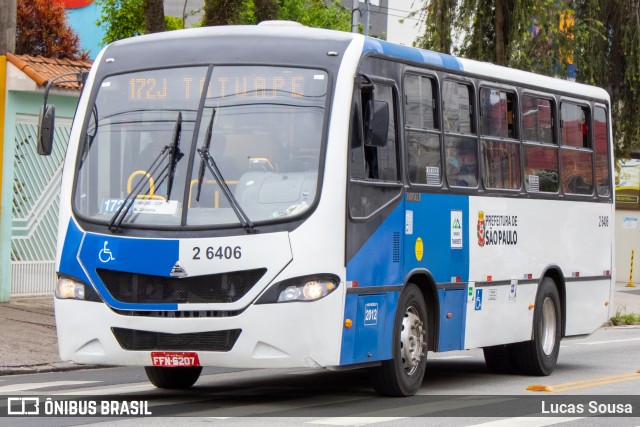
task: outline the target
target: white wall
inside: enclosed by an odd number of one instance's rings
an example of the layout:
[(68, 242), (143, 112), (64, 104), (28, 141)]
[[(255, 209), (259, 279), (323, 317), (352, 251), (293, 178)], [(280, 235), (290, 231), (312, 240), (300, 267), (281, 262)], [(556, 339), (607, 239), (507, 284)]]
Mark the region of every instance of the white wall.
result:
[(634, 251), (633, 283), (640, 283), (640, 211), (636, 210), (616, 209), (615, 229), (616, 247), (616, 281), (628, 283), (630, 278), (631, 256), (631, 251)]

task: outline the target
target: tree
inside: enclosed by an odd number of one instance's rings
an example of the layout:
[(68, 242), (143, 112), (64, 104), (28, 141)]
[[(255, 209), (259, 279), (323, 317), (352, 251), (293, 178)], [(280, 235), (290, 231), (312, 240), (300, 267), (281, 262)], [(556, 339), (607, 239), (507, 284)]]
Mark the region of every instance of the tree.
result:
[(242, 0), (204, 0), (204, 13), (203, 26), (210, 26), (234, 24), (239, 23), (239, 21), (243, 7), (244, 1)]
[(105, 29), (105, 35), (102, 41), (105, 45), (121, 39), (149, 33), (179, 29), (183, 27), (183, 23), (181, 18), (164, 15), (163, 6), (163, 0), (98, 0), (101, 10), (101, 17), (97, 20), (96, 24)]
[(310, 27), (331, 29), (349, 32), (351, 29), (351, 14), (350, 10), (340, 5), (337, 0), (333, 0), (327, 5), (324, 0), (281, 0), (278, 19), (295, 21)]
[(98, 0), (101, 11), (101, 18), (95, 23), (99, 26), (105, 28), (105, 35), (102, 41), (106, 44), (125, 38), (144, 34), (146, 30), (144, 19), (144, 0)]
[(145, 0), (145, 13), (144, 11), (146, 27), (146, 33), (162, 32), (166, 30), (165, 18), (164, 13), (164, 0)]
[(613, 124), (616, 156), (625, 157), (640, 146), (640, 30), (640, 0), (424, 0), (423, 14), (426, 33), (415, 41), (417, 46), (553, 76), (566, 77), (569, 65), (575, 65), (577, 81), (597, 85), (606, 89), (612, 97)]
[(23, 54), (61, 59), (79, 59), (84, 60), (88, 59), (88, 53), (81, 50), (78, 36), (68, 24), (64, 7), (62, 3), (54, 0), (18, 0), (17, 5), (16, 30), (16, 54)]
[(616, 154), (617, 158), (629, 158), (632, 152), (637, 153), (640, 148), (640, 0), (581, 0), (576, 6), (576, 19), (593, 20), (602, 23), (602, 36), (586, 38), (577, 35), (576, 65), (580, 81), (604, 87), (610, 94), (612, 98), (613, 124)]
[(255, 14), (255, 22), (258, 23), (263, 21), (277, 19), (279, 6), (277, 0), (254, 0)]
[(255, 24), (267, 20), (289, 20), (299, 22), (306, 26), (350, 31), (351, 14), (349, 10), (340, 5), (337, 0), (332, 0), (328, 6), (324, 0), (205, 0), (205, 17), (202, 25)]

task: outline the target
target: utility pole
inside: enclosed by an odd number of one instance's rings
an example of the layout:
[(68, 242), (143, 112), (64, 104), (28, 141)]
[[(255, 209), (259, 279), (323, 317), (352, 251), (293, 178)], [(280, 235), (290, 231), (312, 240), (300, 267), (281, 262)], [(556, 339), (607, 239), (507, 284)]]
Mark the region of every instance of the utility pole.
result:
[[(354, 33), (359, 33), (359, 23), (361, 15), (361, 12), (359, 6), (359, 0), (353, 0), (352, 5), (352, 9), (351, 13), (352, 17), (352, 21), (351, 32)], [(5, 0), (0, 0), (0, 1), (4, 1)]]
[(0, 20), (0, 55), (4, 55), (8, 52), (15, 53), (16, 37), (16, 27), (17, 5), (17, 0), (0, 0)]
[(366, 5), (365, 14), (364, 34), (365, 36), (369, 36), (370, 18), (370, 0), (364, 0)]

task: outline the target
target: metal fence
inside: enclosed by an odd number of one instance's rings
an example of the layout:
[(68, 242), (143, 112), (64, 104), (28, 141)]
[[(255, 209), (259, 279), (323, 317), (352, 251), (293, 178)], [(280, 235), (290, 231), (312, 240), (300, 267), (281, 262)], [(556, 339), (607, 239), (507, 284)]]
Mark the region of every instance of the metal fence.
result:
[(64, 156), (70, 132), (70, 120), (56, 119), (55, 137), (52, 156), (39, 156), (36, 149), (37, 127), (37, 116), (18, 116), (16, 122), (13, 192), (11, 250), (11, 295), (18, 295), (52, 293), (55, 286), (55, 261), (58, 219), (60, 181)]

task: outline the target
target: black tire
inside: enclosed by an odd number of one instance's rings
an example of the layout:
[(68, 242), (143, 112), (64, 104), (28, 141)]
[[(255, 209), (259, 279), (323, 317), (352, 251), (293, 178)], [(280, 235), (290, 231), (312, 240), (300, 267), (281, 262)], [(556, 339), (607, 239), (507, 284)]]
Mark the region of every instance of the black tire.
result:
[(372, 383), (377, 393), (386, 396), (410, 396), (415, 394), (422, 384), (426, 368), (428, 335), (426, 305), (422, 294), (417, 286), (409, 283), (400, 296), (394, 322), (392, 359), (383, 361), (381, 365), (371, 369)]
[(487, 367), (490, 372), (500, 374), (511, 374), (516, 372), (516, 367), (514, 361), (514, 357), (513, 344), (507, 345), (500, 345), (488, 347), (484, 347), (483, 350), (485, 362)]
[(561, 303), (559, 294), (556, 284), (552, 279), (547, 277), (542, 281), (536, 296), (533, 329), (533, 340), (514, 344), (514, 353), (518, 371), (523, 374), (542, 376), (551, 375), (556, 365), (559, 353), (562, 330)]
[(146, 374), (150, 382), (156, 387), (166, 389), (186, 389), (191, 387), (198, 379), (202, 371), (202, 367), (145, 367)]

